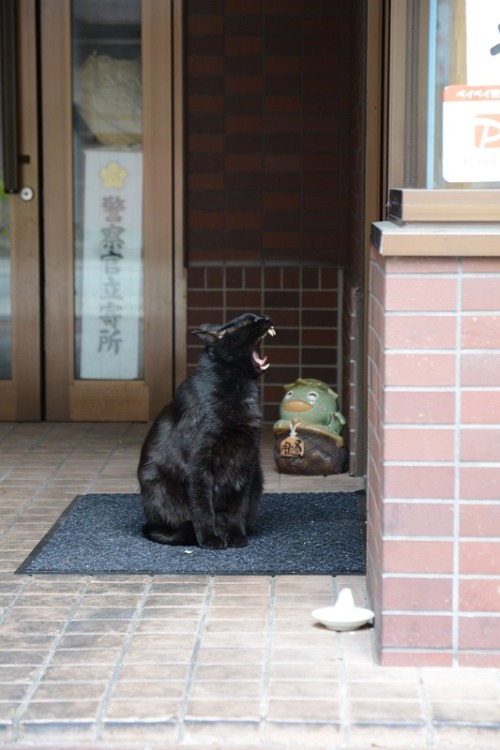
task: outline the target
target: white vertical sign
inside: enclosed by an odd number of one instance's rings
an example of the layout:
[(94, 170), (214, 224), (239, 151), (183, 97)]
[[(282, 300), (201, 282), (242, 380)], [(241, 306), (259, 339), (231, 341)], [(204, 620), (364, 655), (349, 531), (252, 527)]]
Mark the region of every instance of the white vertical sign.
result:
[(84, 227), (83, 232), (81, 362), (79, 375), (81, 379), (106, 379), (131, 380), (139, 377), (139, 327), (141, 319), (142, 255), (142, 152), (93, 149), (85, 151)]

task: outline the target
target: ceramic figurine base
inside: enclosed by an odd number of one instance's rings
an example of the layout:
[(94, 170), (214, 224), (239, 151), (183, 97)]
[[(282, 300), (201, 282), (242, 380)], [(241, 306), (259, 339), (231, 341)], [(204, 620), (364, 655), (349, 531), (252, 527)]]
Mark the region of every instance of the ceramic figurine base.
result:
[(289, 431), (275, 433), (275, 439), (273, 455), (279, 471), (283, 473), (302, 475), (328, 475), (342, 473), (347, 469), (347, 451), (345, 447), (338, 448), (336, 441), (328, 435), (299, 427), (292, 436)]

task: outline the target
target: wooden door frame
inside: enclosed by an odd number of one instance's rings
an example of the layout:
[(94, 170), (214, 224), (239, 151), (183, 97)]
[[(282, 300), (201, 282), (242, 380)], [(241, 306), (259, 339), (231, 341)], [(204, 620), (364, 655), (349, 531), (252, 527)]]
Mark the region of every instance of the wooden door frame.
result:
[[(185, 271), (183, 266), (182, 147), (182, 3), (178, 0), (143, 0), (142, 34), (143, 104), (144, 135), (143, 154), (144, 184), (143, 206), (145, 355), (144, 380), (134, 381), (76, 380), (74, 376), (74, 254), (72, 158), (71, 7), (67, 0), (44, 0), (41, 8), (42, 105), (45, 197), (44, 201), (46, 401), (46, 418), (53, 421), (142, 421), (153, 417), (171, 397), (176, 376), (181, 380), (185, 367)], [(165, 97), (157, 96), (158, 91), (167, 92)]]
[(356, 476), (366, 475), (367, 461), (368, 417), (367, 412), (369, 374), (367, 354), (368, 338), (370, 236), (372, 223), (381, 219), (384, 209), (384, 164), (383, 135), (385, 127), (384, 86), (386, 72), (384, 59), (386, 40), (385, 22), (389, 0), (365, 0), (365, 15), (366, 31), (364, 55), (364, 74), (365, 92), (364, 111), (365, 115), (363, 156), (364, 170), (361, 189), (363, 193), (363, 222), (361, 242), (361, 251), (364, 255), (363, 260), (363, 278), (359, 280), (362, 287), (362, 297), (356, 304), (356, 329), (354, 349), (352, 355), (356, 362), (356, 377), (351, 395), (354, 399), (355, 409), (353, 428), (356, 436), (354, 462), (352, 473)]
[(9, 196), (10, 224), (11, 318), (12, 324), (12, 379), (0, 381), (0, 419), (8, 421), (38, 421), (41, 417), (40, 271), (39, 214), (40, 210), (38, 152), (37, 106), (36, 11), (34, 0), (17, 0), (17, 71), (19, 116), (18, 121), (18, 142), (19, 154), (23, 156), (19, 164), (19, 186), (30, 186), (34, 192), (34, 199), (25, 203), (16, 192)]

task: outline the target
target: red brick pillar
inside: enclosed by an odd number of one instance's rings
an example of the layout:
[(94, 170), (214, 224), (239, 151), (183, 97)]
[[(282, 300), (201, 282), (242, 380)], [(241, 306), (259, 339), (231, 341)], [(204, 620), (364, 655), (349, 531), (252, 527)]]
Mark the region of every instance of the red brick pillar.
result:
[(452, 665), (500, 666), (500, 258), (448, 257), (384, 257), (373, 247), (371, 251), (369, 325), (368, 531), (368, 585), (376, 614), (375, 627), (380, 660), (383, 665)]

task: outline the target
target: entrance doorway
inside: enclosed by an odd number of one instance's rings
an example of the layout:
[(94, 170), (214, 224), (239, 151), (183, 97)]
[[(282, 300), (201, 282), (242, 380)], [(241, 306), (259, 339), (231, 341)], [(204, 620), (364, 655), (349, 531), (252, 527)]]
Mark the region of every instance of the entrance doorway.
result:
[(95, 421), (148, 420), (171, 396), (175, 382), (184, 376), (184, 321), (181, 156), (181, 8), (174, 0), (124, 0), (117, 2), (42, 0), (5, 1), (2, 39), (3, 177), (0, 276), (2, 303), (0, 310), (0, 419), (16, 420)]

